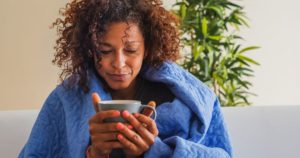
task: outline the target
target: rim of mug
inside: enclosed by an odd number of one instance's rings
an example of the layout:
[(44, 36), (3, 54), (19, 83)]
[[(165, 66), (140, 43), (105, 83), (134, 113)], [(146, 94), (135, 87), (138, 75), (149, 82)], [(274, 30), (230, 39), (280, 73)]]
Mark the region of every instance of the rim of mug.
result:
[(141, 101), (137, 100), (106, 100), (104, 101), (100, 101), (99, 105), (100, 104), (110, 104), (108, 105), (113, 104), (141, 104)]

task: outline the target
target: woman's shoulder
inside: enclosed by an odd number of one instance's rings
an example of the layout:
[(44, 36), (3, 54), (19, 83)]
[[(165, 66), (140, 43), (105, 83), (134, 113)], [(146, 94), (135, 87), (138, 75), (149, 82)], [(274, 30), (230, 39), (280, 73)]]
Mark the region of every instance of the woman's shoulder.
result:
[(199, 89), (199, 88), (203, 90), (201, 91), (206, 91), (206, 93), (212, 93), (211, 89), (199, 79), (176, 63), (167, 61), (169, 62), (164, 62), (161, 66), (157, 68), (149, 67), (144, 73), (144, 77), (152, 81), (162, 82), (168, 85), (170, 84), (172, 85), (176, 85), (186, 87), (191, 87)]
[[(179, 81), (195, 80), (200, 81), (197, 79), (190, 73), (186, 70), (184, 69), (176, 63), (169, 61), (167, 61), (163, 63), (158, 67), (147, 67), (145, 71), (143, 71), (145, 77), (150, 80), (174, 80)], [(193, 82), (195, 81), (191, 81)]]
[(177, 64), (173, 62), (165, 62), (158, 68), (152, 68), (146, 69), (148, 70), (144, 72), (144, 77), (152, 81), (161, 82), (166, 84), (175, 95), (175, 96), (180, 98), (184, 96), (189, 96), (188, 98), (192, 96), (199, 98), (206, 98), (202, 101), (208, 101), (210, 102), (216, 99), (216, 96), (212, 90), (205, 84), (189, 72)]
[(69, 84), (70, 80), (68, 79), (66, 79), (55, 87), (50, 93), (47, 98), (44, 104), (51, 104), (52, 106), (57, 105), (62, 106), (60, 105), (65, 104), (71, 101), (68, 100), (72, 100), (74, 98), (81, 97), (85, 94), (84, 93), (81, 88), (77, 85), (71, 86)]

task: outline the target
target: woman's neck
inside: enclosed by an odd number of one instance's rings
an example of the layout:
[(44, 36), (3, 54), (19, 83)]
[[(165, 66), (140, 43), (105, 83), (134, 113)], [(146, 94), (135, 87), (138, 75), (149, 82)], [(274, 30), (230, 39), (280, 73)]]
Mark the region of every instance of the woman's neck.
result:
[(136, 94), (137, 86), (138, 79), (134, 79), (136, 80), (133, 80), (131, 84), (126, 89), (118, 90), (111, 90), (112, 99), (115, 100), (133, 100)]

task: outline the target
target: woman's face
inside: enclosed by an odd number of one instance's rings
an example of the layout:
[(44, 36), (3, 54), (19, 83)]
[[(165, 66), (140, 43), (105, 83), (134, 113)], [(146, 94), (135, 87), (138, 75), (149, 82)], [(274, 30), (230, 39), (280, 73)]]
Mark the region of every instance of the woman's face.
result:
[(123, 90), (127, 88), (134, 83), (137, 76), (141, 68), (144, 56), (144, 50), (145, 52), (144, 43), (144, 39), (142, 34), (137, 24), (131, 23), (120, 22), (118, 23), (113, 23), (108, 26), (107, 30), (97, 43), (97, 48), (101, 53), (101, 59), (98, 63), (96, 56), (95, 57), (96, 68), (98, 73), (106, 82), (113, 90)]

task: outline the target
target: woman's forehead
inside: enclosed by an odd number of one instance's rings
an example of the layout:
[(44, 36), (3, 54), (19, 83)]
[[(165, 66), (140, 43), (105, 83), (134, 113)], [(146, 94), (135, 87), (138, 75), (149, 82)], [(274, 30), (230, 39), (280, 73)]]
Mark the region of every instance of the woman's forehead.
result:
[(131, 44), (140, 43), (138, 42), (143, 42), (144, 40), (143, 36), (140, 30), (138, 25), (134, 23), (131, 23), (120, 22), (116, 23), (113, 23), (107, 26), (106, 30), (102, 34), (101, 36), (98, 36), (97, 41), (98, 39), (98, 43), (111, 43), (111, 42), (120, 40), (124, 43)]

